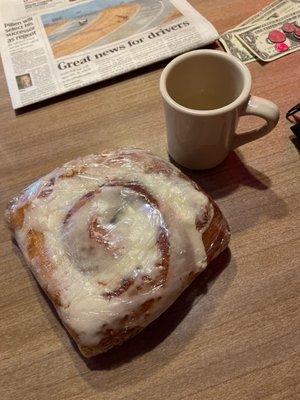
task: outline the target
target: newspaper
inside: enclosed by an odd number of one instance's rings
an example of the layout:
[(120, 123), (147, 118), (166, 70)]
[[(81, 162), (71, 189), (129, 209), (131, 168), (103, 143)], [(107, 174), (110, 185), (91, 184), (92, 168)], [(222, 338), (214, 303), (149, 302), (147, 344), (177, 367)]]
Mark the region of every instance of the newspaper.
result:
[(210, 43), (219, 38), (215, 28), (185, 0), (130, 0), (126, 1), (114, 0), (0, 0), (0, 47), (2, 60), (13, 107), (16, 109), (63, 93), (101, 81)]

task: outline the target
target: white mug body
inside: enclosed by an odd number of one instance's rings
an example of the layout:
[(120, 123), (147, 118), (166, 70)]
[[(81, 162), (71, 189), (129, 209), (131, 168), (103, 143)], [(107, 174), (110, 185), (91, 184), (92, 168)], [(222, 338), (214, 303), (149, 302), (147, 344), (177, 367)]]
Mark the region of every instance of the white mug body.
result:
[(190, 169), (205, 169), (214, 167), (222, 162), (227, 156), (232, 147), (234, 136), (240, 115), (238, 109), (231, 110), (221, 114), (212, 116), (202, 116), (190, 114), (184, 111), (176, 110), (165, 101), (164, 105), (167, 130), (167, 134), (168, 150), (171, 157), (179, 164)]

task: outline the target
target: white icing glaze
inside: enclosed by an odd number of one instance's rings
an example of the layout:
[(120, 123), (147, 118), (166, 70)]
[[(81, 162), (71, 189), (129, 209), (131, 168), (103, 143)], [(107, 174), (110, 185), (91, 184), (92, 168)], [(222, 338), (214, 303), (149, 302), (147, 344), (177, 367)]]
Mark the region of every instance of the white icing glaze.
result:
[[(204, 211), (209, 199), (202, 193), (196, 190), (191, 182), (178, 176), (176, 170), (168, 177), (161, 173), (144, 173), (141, 165), (127, 161), (123, 166), (98, 164), (99, 156), (91, 156), (65, 165), (60, 171), (66, 171), (76, 166), (85, 164), (86, 168), (83, 173), (64, 179), (58, 179), (51, 194), (44, 198), (33, 197), (31, 207), (26, 213), (23, 228), (15, 235), (21, 248), (26, 255), (26, 235), (29, 228), (44, 233), (46, 249), (51, 262), (57, 266), (52, 283), (59, 287), (62, 306), (58, 310), (63, 322), (77, 334), (82, 345), (96, 346), (102, 338), (101, 330), (103, 325), (118, 329), (120, 322), (120, 318), (135, 310), (147, 300), (162, 297), (153, 307), (150, 316), (141, 318), (133, 324), (143, 327), (147, 325), (164, 311), (183, 290), (182, 279), (192, 272), (199, 272), (206, 267), (206, 255), (201, 236), (195, 225), (196, 217)], [(170, 246), (170, 261), (166, 284), (130, 296), (126, 293), (109, 299), (104, 295), (118, 289), (123, 279), (135, 279), (138, 283), (146, 275), (155, 280), (162, 271), (158, 266), (162, 256), (157, 244), (157, 239), (161, 225), (167, 229)], [(138, 182), (158, 201), (159, 211), (140, 195), (129, 188), (119, 186), (102, 188), (74, 213), (64, 225), (66, 215), (78, 200), (88, 193), (99, 189), (104, 183), (117, 180), (124, 182)], [(88, 226), (94, 216), (98, 218), (96, 223), (103, 227), (109, 239), (109, 249), (90, 239)], [(42, 285), (49, 286), (49, 282), (44, 282), (38, 272), (38, 267), (33, 263), (33, 270)], [(51, 174), (41, 180), (46, 182)], [(156, 157), (146, 155), (152, 160)], [(126, 329), (132, 324), (128, 321)]]

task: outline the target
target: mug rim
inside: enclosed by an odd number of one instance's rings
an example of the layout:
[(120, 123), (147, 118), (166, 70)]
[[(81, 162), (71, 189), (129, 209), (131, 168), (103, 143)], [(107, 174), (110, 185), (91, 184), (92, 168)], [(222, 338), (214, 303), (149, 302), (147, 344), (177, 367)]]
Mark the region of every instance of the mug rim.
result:
[[(252, 81), (249, 69), (239, 60), (233, 56), (219, 50), (207, 49), (200, 49), (185, 53), (174, 58), (162, 71), (160, 79), (160, 92), (165, 101), (172, 107), (179, 111), (188, 113), (192, 115), (209, 116), (217, 115), (231, 111), (239, 106), (249, 98)], [(220, 108), (208, 110), (199, 110), (186, 107), (176, 102), (169, 94), (166, 85), (167, 78), (170, 72), (174, 67), (176, 65), (180, 63), (184, 60), (192, 57), (196, 55), (200, 56), (209, 54), (209, 55), (226, 59), (237, 66), (241, 71), (244, 78), (243, 88), (239, 96), (232, 102)]]

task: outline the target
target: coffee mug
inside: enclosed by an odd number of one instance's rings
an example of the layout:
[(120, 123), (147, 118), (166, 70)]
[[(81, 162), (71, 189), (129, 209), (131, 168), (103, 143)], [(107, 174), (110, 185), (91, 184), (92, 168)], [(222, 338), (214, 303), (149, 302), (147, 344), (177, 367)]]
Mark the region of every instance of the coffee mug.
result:
[[(160, 89), (164, 104), (167, 132), (169, 154), (178, 164), (191, 169), (205, 169), (214, 167), (223, 161), (230, 151), (246, 143), (263, 137), (275, 127), (279, 118), (279, 112), (277, 106), (273, 103), (260, 97), (250, 96), (251, 84), (251, 76), (247, 67), (236, 58), (221, 51), (213, 50), (195, 50), (174, 58), (163, 70), (160, 81)], [(240, 117), (245, 115), (253, 115), (263, 118), (266, 122), (260, 129), (256, 129), (246, 133), (236, 134), (236, 128)]]

